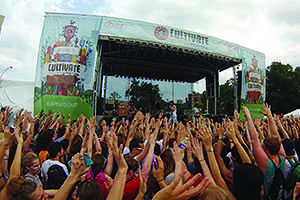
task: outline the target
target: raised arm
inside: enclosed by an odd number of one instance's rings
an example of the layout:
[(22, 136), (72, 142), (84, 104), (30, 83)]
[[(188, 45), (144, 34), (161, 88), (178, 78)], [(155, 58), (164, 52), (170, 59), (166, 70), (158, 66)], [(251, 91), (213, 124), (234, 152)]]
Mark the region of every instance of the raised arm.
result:
[(236, 199), (235, 198), (228, 188), (224, 180), (221, 175), (217, 162), (214, 155), (214, 151), (212, 145), (212, 134), (210, 129), (202, 125), (200, 134), (203, 141), (203, 143), (206, 149), (206, 151), (208, 155), (209, 164), (211, 168), (211, 172), (217, 185), (224, 189), (231, 197), (232, 199)]
[(122, 144), (119, 149), (117, 145), (117, 138), (115, 134), (113, 132), (112, 137), (112, 139), (109, 144), (110, 145), (114, 156), (116, 160), (118, 166), (118, 170), (114, 180), (111, 188), (106, 199), (109, 200), (120, 200), (122, 199), (125, 186), (126, 177), (128, 168), (127, 164), (123, 156), (122, 151)]
[(280, 136), (278, 132), (277, 127), (274, 120), (272, 115), (271, 112), (270, 108), (267, 104), (263, 104), (263, 107), (267, 116), (268, 120), (268, 123), (271, 131), (271, 135), (275, 137), (278, 137), (280, 140)]
[(215, 151), (215, 156), (219, 167), (222, 175), (226, 181), (232, 184), (233, 184), (233, 179), (232, 172), (228, 169), (227, 169), (223, 160), (221, 156), (222, 147), (224, 132), (224, 128), (221, 126), (217, 129), (218, 133), (218, 137), (219, 136), (217, 144)]
[[(55, 129), (60, 122), (61, 118), (61, 116), (59, 115), (55, 122), (51, 125), (49, 129)], [(56, 114), (56, 113), (55, 112), (55, 114)]]
[(22, 150), (23, 142), (23, 138), (21, 132), (20, 134), (20, 129), (18, 125), (15, 129), (14, 134), (16, 138), (17, 144), (18, 142), (17, 147), (15, 154), (14, 159), (11, 166), (10, 171), (9, 181), (12, 177), (20, 176), (21, 172), (20, 173), (21, 164)]
[(260, 127), (260, 120), (256, 119), (258, 120), (255, 120), (255, 126), (259, 135), (259, 139), (261, 143), (262, 143), (265, 138), (262, 131)]
[[(155, 143), (159, 129), (162, 122), (161, 120), (157, 120), (155, 124), (155, 129), (151, 136), (150, 136), (148, 141), (145, 147), (141, 153), (136, 156), (136, 161), (137, 159), (138, 163), (141, 163), (144, 159), (149, 153), (148, 154), (151, 144), (153, 149), (152, 154), (153, 154)], [(149, 157), (152, 159), (152, 155)], [(152, 160), (150, 161), (152, 162)]]
[(239, 154), (244, 164), (245, 163), (251, 163), (251, 161), (248, 155), (236, 137), (234, 128), (233, 124), (229, 119), (228, 121), (228, 126), (226, 128), (229, 138), (231, 139), (236, 147)]
[(212, 175), (206, 162), (204, 158), (203, 151), (203, 146), (202, 142), (199, 143), (198, 139), (194, 138), (192, 140), (192, 147), (194, 155), (198, 158), (200, 164), (203, 171), (204, 176), (208, 178), (211, 182), (211, 183), (216, 184)]
[(108, 155), (106, 167), (104, 171), (107, 175), (111, 176), (113, 165), (113, 158), (112, 151), (110, 147), (108, 147)]
[(69, 113), (68, 118), (66, 125), (66, 129), (65, 133), (63, 137), (65, 139), (69, 139), (71, 131), (71, 121), (70, 117), (71, 117)]
[(23, 149), (26, 150), (28, 149), (34, 134), (34, 121), (31, 121), (30, 123), (30, 127), (29, 131), (27, 135), (27, 137), (23, 144)]
[(151, 170), (151, 166), (153, 161), (154, 149), (157, 136), (157, 134), (153, 133), (149, 136), (149, 142), (148, 140), (149, 146), (149, 150), (146, 157), (145, 156), (145, 160), (142, 171), (142, 176), (146, 178), (148, 178), (149, 171)]
[(10, 129), (7, 125), (4, 130), (4, 139), (2, 145), (0, 147), (0, 159), (1, 163), (3, 161), (6, 149), (8, 149), (9, 145), (13, 140), (12, 134), (10, 133)]
[(261, 145), (259, 140), (257, 131), (256, 130), (252, 119), (249, 111), (247, 107), (243, 107), (245, 117), (246, 117), (248, 129), (250, 135), (253, 148), (253, 152), (258, 165), (264, 174), (266, 170), (269, 163), (269, 161), (268, 157), (264, 151)]
[(289, 138), (289, 135), (288, 134), (282, 125), (282, 124), (278, 116), (277, 115), (274, 119), (278, 128), (280, 129), (282, 133), (284, 138)]
[(96, 130), (95, 123), (95, 116), (92, 116), (90, 120), (88, 121), (89, 135), (88, 142), (87, 151), (89, 156), (92, 157), (93, 144), (93, 140), (95, 133), (95, 128)]

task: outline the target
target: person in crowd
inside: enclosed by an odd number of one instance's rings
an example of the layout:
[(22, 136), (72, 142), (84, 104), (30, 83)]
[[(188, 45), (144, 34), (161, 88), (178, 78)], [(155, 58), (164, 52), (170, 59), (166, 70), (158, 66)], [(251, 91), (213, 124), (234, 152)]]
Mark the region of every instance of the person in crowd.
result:
[(250, 136), (252, 143), (253, 148), (253, 152), (259, 168), (261, 169), (264, 174), (264, 182), (263, 186), (265, 199), (272, 196), (275, 195), (275, 196), (280, 195), (279, 191), (270, 191), (272, 185), (272, 181), (275, 176), (275, 171), (279, 167), (283, 175), (285, 168), (285, 158), (286, 156), (281, 143), (279, 135), (269, 107), (268, 106), (264, 106), (265, 111), (270, 125), (270, 136), (264, 139), (263, 144), (261, 145), (258, 134), (253, 121), (250, 114), (249, 110), (245, 107), (243, 107), (245, 116), (247, 120)]
[(175, 104), (172, 103), (171, 102), (169, 107), (171, 112), (170, 113), (170, 117), (168, 123), (175, 122), (176, 124), (177, 120), (177, 109)]
[(69, 173), (67, 168), (66, 165), (65, 165), (59, 161), (60, 156), (62, 155), (62, 148), (59, 142), (53, 142), (49, 145), (48, 150), (50, 158), (44, 162), (43, 163), (41, 169), (41, 176), (44, 180), (46, 184), (48, 180), (48, 172), (49, 168), (53, 165), (58, 165), (63, 168), (65, 174), (68, 176)]
[(40, 166), (38, 158), (36, 154), (30, 152), (25, 155), (22, 160), (22, 164), (24, 177), (26, 180), (31, 180), (36, 183), (39, 187), (43, 188), (43, 185), (39, 177), (40, 170)]
[(46, 187), (44, 188), (51, 189), (59, 189), (63, 184), (67, 177), (67, 176), (64, 170), (60, 165), (54, 164), (55, 165), (51, 165), (48, 170), (47, 175), (48, 178)]
[[(288, 159), (297, 160), (300, 120), (296, 118), (281, 118), (272, 115), (269, 107), (264, 104), (264, 113), (267, 117), (266, 121), (257, 119), (253, 120), (248, 109), (243, 107), (246, 123), (239, 121), (236, 111), (233, 120), (225, 120), (221, 123), (205, 120), (199, 115), (199, 120), (186, 122), (168, 123), (174, 118), (162, 118), (163, 114), (153, 117), (138, 110), (131, 121), (119, 120), (110, 120), (108, 124), (103, 120), (99, 125), (94, 116), (89, 119), (82, 115), (71, 123), (70, 116), (64, 121), (64, 115), (48, 112), (32, 117), (30, 113), (22, 110), (17, 113), (12, 123), (13, 129), (7, 120), (11, 115), (11, 111), (8, 107), (0, 113), (0, 158), (2, 162), (0, 181), (0, 199), (81, 199), (104, 199), (113, 200), (118, 199), (133, 200), (152, 199), (157, 200), (202, 199), (250, 199), (273, 198), (271, 190), (275, 172), (281, 170), (285, 179), (291, 172), (291, 167), (287, 164)], [(292, 189), (283, 192), (283, 198), (295, 199), (299, 198), (300, 184), (296, 184)], [(42, 184), (39, 180), (39, 171), (45, 180), (47, 184)], [(4, 156), (9, 157), (10, 162), (5, 162)], [(40, 171), (39, 166), (40, 162), (39, 157), (43, 163)], [(87, 155), (92, 158), (92, 162), (87, 159)], [(228, 158), (232, 164), (228, 165)], [(44, 190), (43, 188), (51, 189), (56, 190)], [(40, 157), (36, 155), (45, 155)]]

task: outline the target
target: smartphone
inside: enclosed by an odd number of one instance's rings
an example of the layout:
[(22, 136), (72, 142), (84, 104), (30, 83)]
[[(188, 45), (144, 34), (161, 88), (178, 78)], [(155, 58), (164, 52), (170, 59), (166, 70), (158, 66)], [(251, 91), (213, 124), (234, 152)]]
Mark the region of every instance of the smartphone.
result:
[(86, 167), (88, 167), (92, 165), (93, 163), (93, 162), (87, 153), (84, 153), (83, 157), (84, 155), (84, 162)]
[[(87, 153), (85, 153), (83, 154), (85, 166), (88, 167), (92, 165), (93, 163), (93, 162)], [(69, 162), (68, 160), (68, 164), (71, 168), (72, 162), (72, 160), (70, 160)]]
[(154, 153), (153, 155), (153, 160), (155, 168), (156, 169), (158, 169), (158, 164)]
[(188, 146), (188, 142), (189, 138), (185, 137), (179, 144), (178, 147), (183, 149), (187, 147)]

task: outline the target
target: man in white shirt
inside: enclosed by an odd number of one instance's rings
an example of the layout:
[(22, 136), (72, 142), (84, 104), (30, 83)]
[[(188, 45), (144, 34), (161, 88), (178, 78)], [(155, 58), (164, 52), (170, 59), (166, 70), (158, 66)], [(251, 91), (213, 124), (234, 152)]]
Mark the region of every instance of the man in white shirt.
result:
[(59, 142), (53, 142), (49, 145), (48, 149), (48, 153), (50, 157), (51, 158), (43, 162), (41, 169), (41, 175), (43, 179), (43, 180), (47, 182), (48, 178), (47, 173), (48, 173), (48, 169), (53, 165), (58, 165), (62, 167), (67, 176), (69, 175), (67, 168), (64, 164), (59, 161), (59, 157), (61, 156), (62, 152), (62, 148)]

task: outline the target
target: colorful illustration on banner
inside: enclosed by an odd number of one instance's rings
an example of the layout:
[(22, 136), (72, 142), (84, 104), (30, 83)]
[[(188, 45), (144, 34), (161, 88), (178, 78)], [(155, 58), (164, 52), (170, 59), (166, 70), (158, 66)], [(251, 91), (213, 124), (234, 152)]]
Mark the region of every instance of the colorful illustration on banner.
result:
[(258, 66), (258, 64), (257, 60), (254, 55), (252, 59), (252, 67), (250, 67), (250, 70), (246, 72), (245, 77), (245, 79), (247, 87), (247, 92), (246, 97), (247, 103), (252, 104), (259, 104), (263, 103), (264, 76), (263, 73)]
[(70, 96), (77, 96), (81, 95), (84, 91), (84, 75), (87, 66), (86, 63), (88, 56), (94, 51), (89, 47), (91, 46), (89, 41), (76, 37), (78, 31), (78, 27), (74, 20), (70, 20), (69, 24), (64, 25), (62, 34), (58, 35), (59, 39), (53, 44), (49, 45), (44, 48), (44, 71), (42, 81), (43, 90), (47, 95)]

